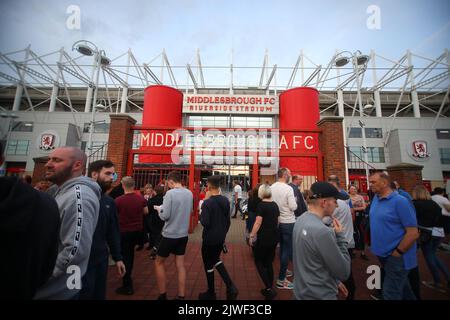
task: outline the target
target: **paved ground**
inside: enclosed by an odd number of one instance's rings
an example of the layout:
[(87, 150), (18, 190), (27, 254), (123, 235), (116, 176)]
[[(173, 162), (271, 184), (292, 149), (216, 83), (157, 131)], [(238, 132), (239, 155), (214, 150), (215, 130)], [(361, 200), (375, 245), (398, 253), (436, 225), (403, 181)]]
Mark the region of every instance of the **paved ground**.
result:
[[(227, 239), (228, 253), (221, 256), (240, 293), (237, 299), (263, 300), (259, 291), (263, 286), (255, 267), (250, 249), (244, 242), (244, 222), (240, 219), (232, 219), (232, 224)], [(135, 291), (134, 296), (119, 296), (113, 291), (122, 284), (114, 266), (109, 268), (107, 299), (128, 299), (133, 300), (156, 299), (158, 294), (154, 270), (154, 261), (149, 259), (149, 251), (145, 250), (136, 253), (133, 275)], [(199, 225), (194, 233), (190, 235), (185, 258), (187, 272), (186, 299), (196, 300), (199, 293), (205, 291), (207, 287), (201, 257), (201, 225)], [(357, 288), (356, 293), (356, 299), (361, 300), (370, 299), (370, 292), (366, 286), (366, 280), (368, 276), (365, 271), (370, 264), (377, 264), (375, 257), (367, 250), (370, 260), (366, 261), (360, 258), (357, 252), (352, 265)], [(166, 260), (166, 267), (168, 282), (168, 298), (174, 298), (177, 294), (177, 281), (175, 264), (173, 256)], [(450, 300), (450, 292), (442, 293), (421, 285), (421, 294), (423, 299)], [(431, 281), (431, 275), (426, 266), (421, 252), (418, 252), (421, 280)], [(218, 299), (225, 299), (225, 287), (216, 271), (216, 288)], [(292, 299), (292, 292), (288, 290), (278, 290), (277, 299), (287, 300)], [(450, 267), (450, 252), (439, 251), (438, 256)], [(279, 259), (277, 254), (274, 265), (275, 277), (279, 269)]]

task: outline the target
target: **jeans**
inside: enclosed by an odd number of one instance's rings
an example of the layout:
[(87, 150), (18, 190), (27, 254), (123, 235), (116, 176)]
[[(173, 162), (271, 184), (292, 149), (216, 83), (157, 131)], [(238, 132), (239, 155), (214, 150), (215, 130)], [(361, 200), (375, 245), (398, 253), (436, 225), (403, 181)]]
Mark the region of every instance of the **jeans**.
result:
[(403, 257), (388, 256), (384, 258), (380, 257), (379, 258), (384, 270), (384, 278), (383, 282), (382, 287), (383, 296), (384, 300), (417, 300), (411, 288), (408, 278), (409, 270), (406, 270), (404, 267)]
[(293, 240), (292, 238), (293, 234), (293, 230), (295, 223), (279, 223), (280, 245), (280, 270), (278, 279), (283, 281), (286, 277), (286, 273), (289, 261), (292, 261)]
[(241, 216), (245, 216), (244, 215), (242, 211), (240, 203), (241, 203), (242, 199), (240, 198), (238, 198), (236, 203), (235, 204), (235, 212), (233, 216), (234, 217), (236, 217), (238, 212), (239, 211), (241, 215)]
[(421, 290), (420, 275), (419, 268), (418, 266), (414, 268), (410, 270), (409, 269), (408, 279), (411, 289), (414, 294), (416, 298), (416, 300), (421, 300)]
[(450, 273), (448, 269), (436, 255), (436, 251), (439, 245), (443, 238), (435, 237), (431, 237), (433, 238), (429, 241), (421, 244), (422, 252), (426, 261), (426, 263), (432, 275), (435, 284), (439, 284), (441, 279), (439, 272), (441, 271), (446, 278), (447, 281), (450, 281)]

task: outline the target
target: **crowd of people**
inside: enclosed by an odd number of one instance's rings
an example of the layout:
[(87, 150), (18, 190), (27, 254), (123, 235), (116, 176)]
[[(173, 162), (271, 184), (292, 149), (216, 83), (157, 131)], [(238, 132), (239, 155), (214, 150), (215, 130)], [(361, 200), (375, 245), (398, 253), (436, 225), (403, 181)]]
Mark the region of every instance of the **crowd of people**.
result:
[[(289, 168), (279, 168), (274, 184), (259, 184), (249, 191), (247, 210), (242, 210), (242, 190), (238, 181), (234, 181), (231, 199), (225, 197), (220, 188), (220, 176), (210, 176), (200, 203), (202, 232), (201, 256), (203, 261), (207, 290), (198, 295), (199, 300), (217, 300), (214, 274), (216, 270), (226, 286), (226, 299), (235, 301), (239, 294), (239, 287), (232, 279), (220, 255), (228, 250), (225, 242), (232, 220), (239, 213), (245, 221), (247, 241), (262, 283), (261, 295), (267, 300), (275, 299), (278, 290), (291, 290), (296, 300), (316, 300), (355, 299), (356, 287), (352, 269), (352, 259), (368, 259), (366, 245), (377, 258), (381, 269), (381, 288), (373, 297), (387, 300), (420, 299), (420, 284), (442, 291), (450, 289), (450, 271), (437, 255), (437, 250), (450, 231), (450, 201), (446, 198), (444, 189), (437, 187), (431, 195), (423, 185), (416, 186), (410, 195), (383, 171), (371, 174), (369, 198), (365, 199), (352, 184), (344, 191), (337, 175), (331, 175), (324, 181), (315, 182), (306, 190), (301, 191), (303, 176), (291, 174)], [(116, 177), (114, 163), (108, 160), (100, 160), (90, 163), (85, 176), (87, 158), (84, 152), (75, 147), (62, 147), (52, 151), (46, 164), (45, 180), (31, 187), (31, 177), (16, 178), (12, 177), (0, 178), (0, 246), (5, 258), (0, 269), (6, 277), (2, 298), (41, 299), (105, 300), (109, 260), (113, 260), (123, 284), (115, 292), (121, 295), (134, 295), (133, 270), (135, 251), (147, 247), (154, 262), (156, 280), (159, 293), (158, 300), (168, 300), (165, 260), (174, 254), (178, 285), (177, 301), (186, 298), (186, 271), (184, 259), (189, 238), (188, 233), (194, 198), (192, 192), (184, 186), (178, 171), (172, 171), (158, 186), (146, 185), (141, 192), (137, 192), (134, 177), (122, 177), (118, 186), (112, 188)], [(420, 281), (417, 259), (418, 247), (432, 276), (432, 281)], [(279, 269), (275, 279), (274, 260), (278, 255)]]

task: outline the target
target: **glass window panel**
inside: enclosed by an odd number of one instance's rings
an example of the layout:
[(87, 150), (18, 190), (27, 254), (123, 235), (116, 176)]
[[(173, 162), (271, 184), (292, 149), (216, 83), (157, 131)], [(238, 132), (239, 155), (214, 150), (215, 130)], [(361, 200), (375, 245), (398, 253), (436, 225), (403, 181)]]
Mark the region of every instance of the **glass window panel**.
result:
[(11, 140), (8, 142), (7, 153), (9, 155), (14, 155), (15, 153), (15, 152), (17, 145), (17, 140)]
[(450, 139), (450, 129), (437, 129), (436, 131), (437, 139)]
[(94, 132), (97, 133), (109, 133), (110, 124), (108, 123), (96, 123), (94, 126)]
[(450, 164), (450, 148), (440, 148), (440, 159), (442, 164)]
[(32, 132), (33, 130), (33, 122), (26, 122), (18, 121), (14, 121), (12, 127), (12, 131), (21, 132)]
[(382, 129), (380, 128), (365, 128), (366, 138), (382, 138)]
[(7, 153), (9, 155), (26, 155), (28, 154), (29, 144), (29, 140), (11, 140), (8, 142)]
[(349, 138), (362, 138), (362, 132), (361, 128), (352, 128), (350, 129)]

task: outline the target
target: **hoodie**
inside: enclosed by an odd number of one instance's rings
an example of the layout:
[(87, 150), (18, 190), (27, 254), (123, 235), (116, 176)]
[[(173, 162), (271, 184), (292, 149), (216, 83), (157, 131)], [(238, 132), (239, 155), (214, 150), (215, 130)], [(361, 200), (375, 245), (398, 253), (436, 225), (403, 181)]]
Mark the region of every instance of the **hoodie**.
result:
[(0, 178), (0, 250), (1, 254), (0, 273), (2, 275), (0, 295), (0, 300), (11, 299), (32, 299), (39, 287), (46, 283), (53, 271), (58, 251), (57, 243), (60, 220), (58, 207), (54, 199), (50, 196), (33, 188), (29, 185), (22, 182), (17, 177)]
[(77, 296), (81, 288), (81, 280), (87, 269), (93, 236), (97, 223), (99, 212), (99, 202), (101, 195), (101, 190), (98, 184), (90, 178), (84, 176), (80, 176), (69, 180), (55, 190), (54, 195), (59, 208), (61, 222), (58, 243), (58, 254), (55, 267), (52, 276), (44, 286), (40, 288), (35, 296), (35, 299), (71, 299)]
[(219, 245), (223, 244), (230, 226), (230, 205), (228, 199), (221, 195), (211, 196), (211, 197), (203, 202), (202, 207), (202, 213), (200, 217), (200, 221), (204, 228), (202, 236), (204, 245)]
[(193, 196), (191, 190), (184, 188), (175, 188), (167, 191), (163, 199), (163, 204), (160, 210), (159, 215), (160, 219), (166, 222), (165, 223), (162, 232), (162, 236), (166, 238), (175, 239), (186, 237), (188, 236), (190, 217), (193, 207)]

